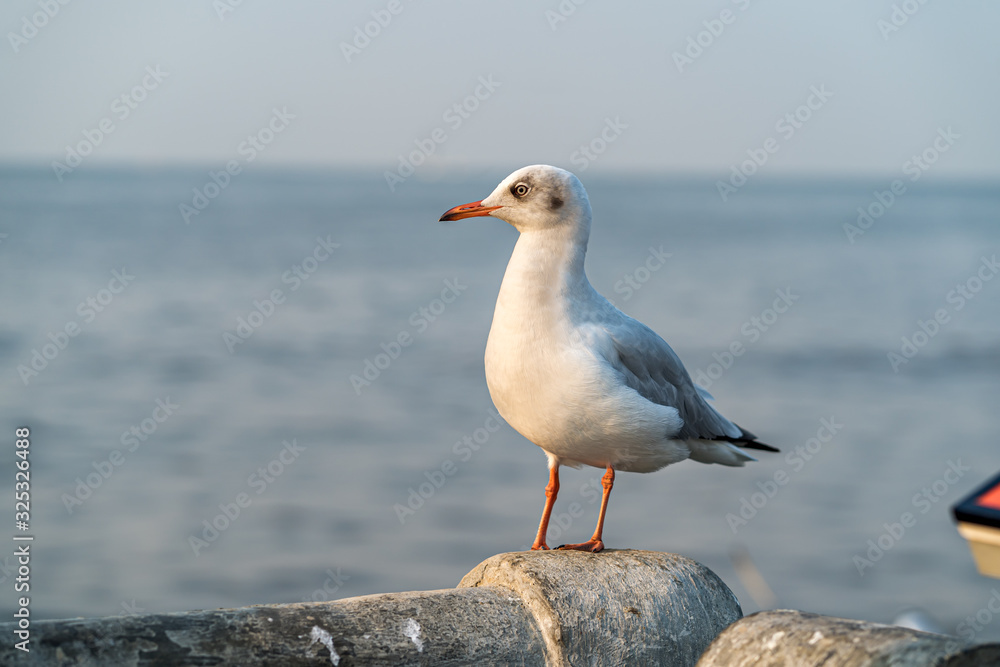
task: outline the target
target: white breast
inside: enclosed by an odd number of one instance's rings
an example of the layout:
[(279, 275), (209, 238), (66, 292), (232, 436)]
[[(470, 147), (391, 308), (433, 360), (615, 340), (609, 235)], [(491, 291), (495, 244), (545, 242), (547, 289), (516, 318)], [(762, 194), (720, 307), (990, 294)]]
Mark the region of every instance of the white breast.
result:
[[(690, 450), (684, 443), (667, 439), (681, 427), (677, 410), (652, 403), (615, 379), (614, 370), (607, 362), (591, 321), (613, 307), (590, 286), (583, 271), (583, 251), (562, 239), (538, 232), (522, 233), (510, 260), (499, 295), (485, 354), (486, 378), (492, 399), (501, 415), (512, 427), (565, 465), (613, 466), (619, 470), (650, 471), (687, 458)], [(578, 250), (579, 257), (558, 255), (558, 249)]]

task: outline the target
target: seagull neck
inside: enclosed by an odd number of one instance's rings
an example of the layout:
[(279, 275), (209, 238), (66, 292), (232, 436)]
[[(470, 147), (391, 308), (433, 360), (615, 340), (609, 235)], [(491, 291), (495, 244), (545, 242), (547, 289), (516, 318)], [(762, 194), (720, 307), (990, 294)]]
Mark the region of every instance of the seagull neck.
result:
[(588, 291), (589, 286), (584, 267), (589, 231), (585, 228), (556, 227), (522, 232), (513, 251), (500, 292), (527, 303), (538, 304), (562, 297), (579, 294)]

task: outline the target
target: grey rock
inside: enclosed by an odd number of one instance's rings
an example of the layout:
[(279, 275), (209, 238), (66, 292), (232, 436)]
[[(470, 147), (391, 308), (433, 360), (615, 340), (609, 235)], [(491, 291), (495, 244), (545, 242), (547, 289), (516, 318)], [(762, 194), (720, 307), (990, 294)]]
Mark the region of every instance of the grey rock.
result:
[(1000, 644), (974, 645), (954, 637), (923, 632), (901, 627), (829, 617), (797, 611), (782, 610), (757, 613), (736, 622), (717, 637), (698, 663), (698, 667), (817, 667), (821, 665), (828, 667), (997, 667), (1000, 663)]

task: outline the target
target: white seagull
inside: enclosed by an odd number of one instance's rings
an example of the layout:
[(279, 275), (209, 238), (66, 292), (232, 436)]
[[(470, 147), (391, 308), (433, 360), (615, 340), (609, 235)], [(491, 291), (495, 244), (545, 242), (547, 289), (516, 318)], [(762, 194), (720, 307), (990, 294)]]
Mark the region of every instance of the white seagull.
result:
[(604, 492), (596, 529), (590, 541), (558, 548), (598, 552), (604, 548), (601, 532), (616, 471), (651, 472), (686, 459), (738, 467), (753, 459), (740, 448), (778, 451), (721, 415), (705, 400), (712, 397), (695, 385), (677, 355), (662, 338), (645, 325), (619, 311), (589, 284), (584, 267), (592, 216), (588, 195), (578, 178), (568, 171), (547, 165), (533, 165), (512, 172), (486, 199), (450, 209), (439, 220), (452, 221), (475, 216), (492, 216), (508, 222), (520, 232), (501, 285), (485, 353), (485, 373), (491, 397), (502, 418), (547, 454), (550, 474), (544, 510), (532, 549), (549, 549), (545, 540), (550, 516), (559, 488), (558, 467), (587, 465), (607, 470), (602, 479)]

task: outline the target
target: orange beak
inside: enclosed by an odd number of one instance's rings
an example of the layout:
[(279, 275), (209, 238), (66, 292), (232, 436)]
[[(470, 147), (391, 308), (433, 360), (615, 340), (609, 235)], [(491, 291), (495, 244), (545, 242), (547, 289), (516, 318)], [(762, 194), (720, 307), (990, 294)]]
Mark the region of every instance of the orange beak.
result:
[(445, 212), (438, 221), (454, 221), (470, 217), (485, 216), (491, 212), (503, 207), (499, 206), (482, 206), (482, 200), (455, 207)]

